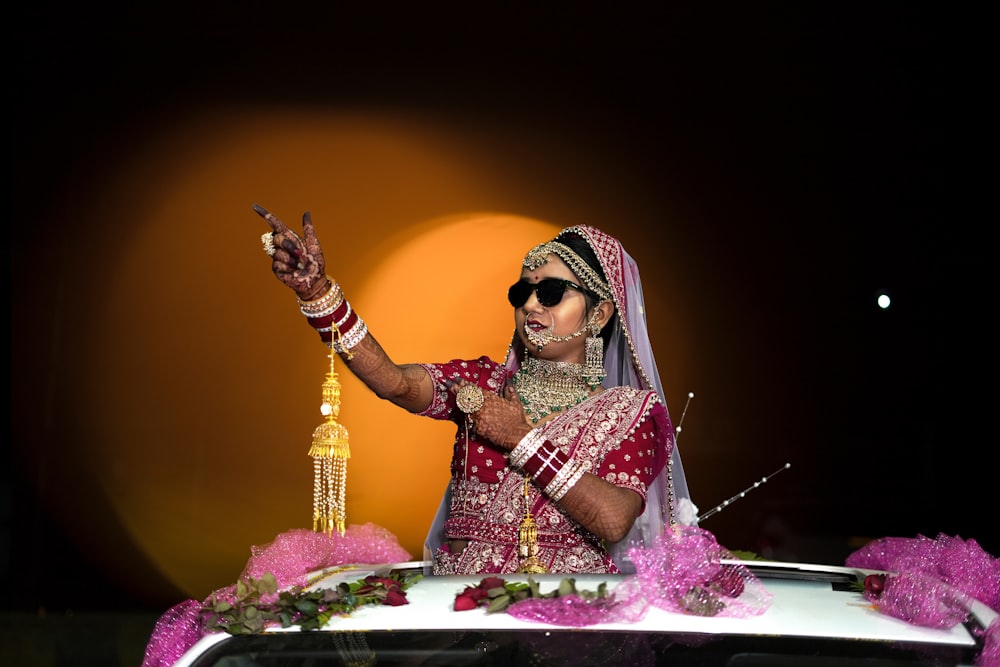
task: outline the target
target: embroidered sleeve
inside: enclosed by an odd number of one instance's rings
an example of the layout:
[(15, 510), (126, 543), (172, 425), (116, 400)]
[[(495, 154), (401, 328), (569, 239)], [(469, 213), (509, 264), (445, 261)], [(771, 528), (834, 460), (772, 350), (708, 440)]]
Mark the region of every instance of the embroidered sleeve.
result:
[(642, 496), (644, 509), (648, 486), (665, 465), (670, 455), (673, 445), (672, 427), (665, 407), (654, 394), (651, 394), (635, 428), (615, 447), (610, 448), (602, 461), (597, 474), (603, 479), (618, 486), (634, 490)]
[(447, 419), (457, 420), (455, 401), (455, 396), (445, 387), (444, 379), (456, 380), (461, 379), (476, 384), (485, 389), (498, 393), (502, 388), (506, 375), (506, 368), (485, 356), (472, 360), (454, 359), (446, 363), (434, 364), (421, 364), (428, 372), (434, 384), (434, 398), (426, 410), (416, 414), (442, 420)]

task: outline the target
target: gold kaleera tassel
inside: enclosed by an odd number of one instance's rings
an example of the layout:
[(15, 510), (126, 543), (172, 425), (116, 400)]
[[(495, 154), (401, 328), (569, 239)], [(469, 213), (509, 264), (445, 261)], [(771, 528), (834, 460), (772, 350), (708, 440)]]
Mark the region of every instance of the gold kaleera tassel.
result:
[(523, 496), (525, 505), (524, 515), (519, 527), (518, 538), (518, 548), (521, 561), (520, 573), (538, 574), (547, 572), (546, 568), (539, 562), (537, 554), (539, 550), (537, 542), (537, 526), (530, 509), (529, 498), (530, 478), (525, 475)]
[(350, 456), (347, 429), (336, 421), (339, 416), (341, 386), (333, 365), (336, 354), (331, 343), (330, 356), (330, 367), (322, 387), (323, 402), (320, 409), (327, 421), (315, 429), (309, 455), (313, 458), (314, 478), (313, 509), (313, 530), (332, 535), (334, 528), (343, 536), (346, 529), (346, 507), (345, 503), (347, 460)]

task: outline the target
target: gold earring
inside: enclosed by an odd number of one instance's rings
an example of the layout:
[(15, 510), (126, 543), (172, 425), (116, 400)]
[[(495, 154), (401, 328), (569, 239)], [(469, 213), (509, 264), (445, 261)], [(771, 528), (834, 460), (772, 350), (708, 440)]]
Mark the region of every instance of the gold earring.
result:
[(589, 334), (585, 343), (585, 362), (584, 377), (592, 389), (596, 389), (602, 382), (606, 374), (604, 366), (603, 339), (599, 336), (601, 329), (597, 322), (598, 313), (596, 309), (587, 326)]

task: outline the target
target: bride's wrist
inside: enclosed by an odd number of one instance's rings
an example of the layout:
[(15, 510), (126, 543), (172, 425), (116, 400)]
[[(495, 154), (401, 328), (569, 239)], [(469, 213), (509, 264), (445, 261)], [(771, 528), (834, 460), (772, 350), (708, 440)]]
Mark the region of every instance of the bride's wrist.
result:
[(321, 300), (333, 290), (336, 283), (328, 275), (324, 275), (302, 292), (296, 292), (300, 305)]

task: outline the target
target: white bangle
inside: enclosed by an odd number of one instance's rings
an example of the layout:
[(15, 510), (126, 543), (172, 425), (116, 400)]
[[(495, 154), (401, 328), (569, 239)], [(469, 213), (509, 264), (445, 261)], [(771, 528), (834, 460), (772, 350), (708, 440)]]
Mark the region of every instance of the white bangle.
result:
[(524, 464), (535, 454), (545, 440), (538, 427), (528, 432), (509, 453), (509, 460), (512, 465), (518, 468), (522, 468)]
[(560, 500), (579, 480), (586, 471), (586, 467), (572, 458), (565, 466), (559, 470), (549, 484), (545, 487), (545, 493), (554, 501)]
[(334, 350), (338, 353), (343, 353), (353, 348), (367, 335), (368, 331), (366, 324), (359, 316), (353, 326), (347, 333), (335, 338), (332, 342)]

